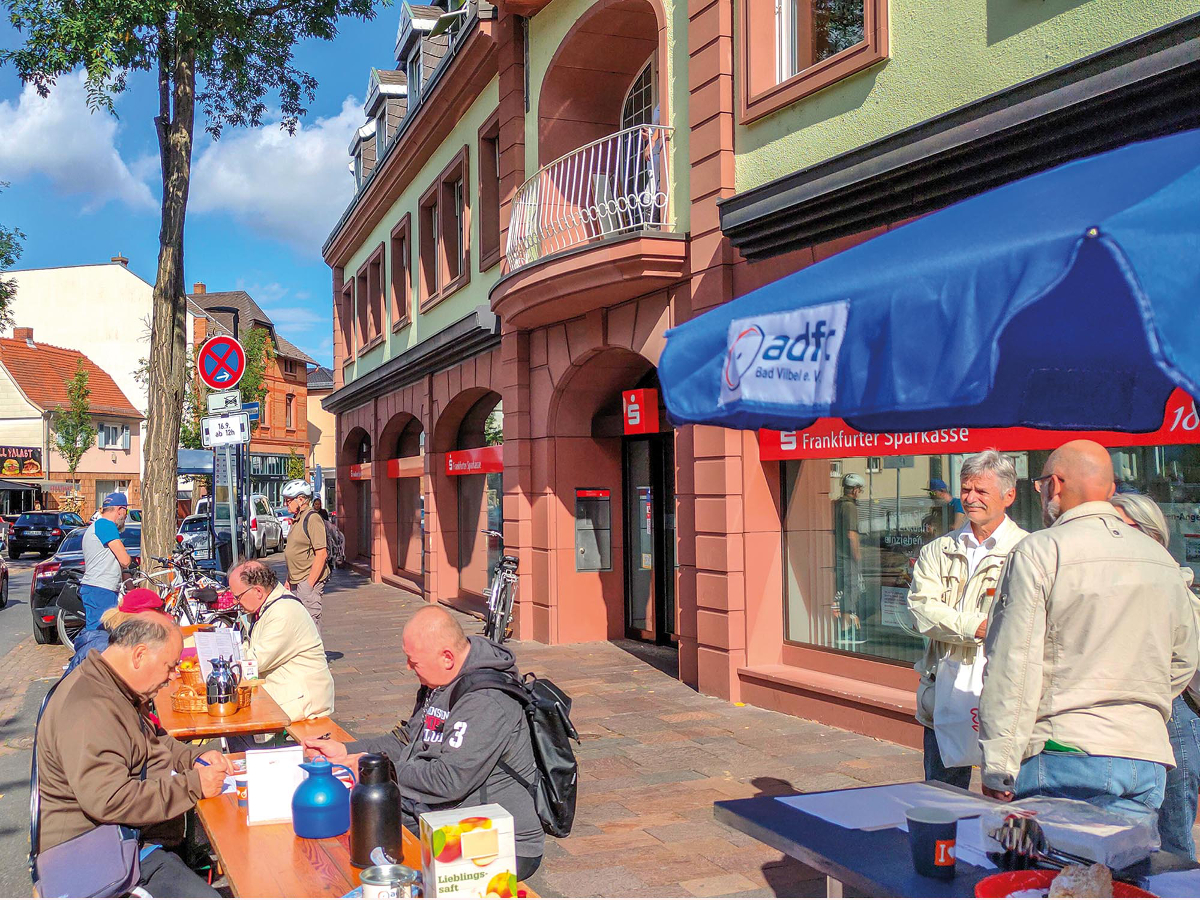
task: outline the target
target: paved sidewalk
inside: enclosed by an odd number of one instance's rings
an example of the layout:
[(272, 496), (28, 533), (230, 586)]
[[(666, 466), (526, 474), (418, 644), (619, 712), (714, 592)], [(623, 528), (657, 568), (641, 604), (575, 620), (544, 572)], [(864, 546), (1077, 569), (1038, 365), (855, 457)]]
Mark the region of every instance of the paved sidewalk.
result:
[[(512, 643), (521, 669), (548, 676), (574, 697), (573, 720), (580, 733), (580, 795), (575, 828), (569, 839), (547, 839), (545, 862), (530, 884), (545, 896), (824, 896), (825, 882), (814, 871), (713, 820), (712, 803), (716, 800), (914, 780), (922, 776), (919, 752), (804, 720), (699, 695), (669, 675), (673, 654), (625, 641), (552, 647), (529, 642)], [(323, 625), (327, 650), (340, 655), (331, 662), (337, 690), (335, 719), (359, 734), (383, 732), (411, 713), (417, 682), (405, 665), (400, 639), (403, 624), (423, 602), (416, 596), (339, 572), (325, 593)], [(467, 633), (480, 633), (481, 623), (462, 615)]]

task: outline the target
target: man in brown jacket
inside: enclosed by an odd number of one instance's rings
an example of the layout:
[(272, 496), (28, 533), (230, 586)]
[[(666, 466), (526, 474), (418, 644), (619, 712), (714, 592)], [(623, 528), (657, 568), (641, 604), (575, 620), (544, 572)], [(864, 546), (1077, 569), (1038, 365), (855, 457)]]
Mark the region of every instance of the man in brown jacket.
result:
[(51, 848), (102, 824), (118, 824), (142, 829), (141, 884), (155, 897), (215, 897), (219, 895), (168, 849), (183, 842), (183, 816), (200, 798), (218, 795), (230, 767), (225, 757), (215, 750), (203, 753), (164, 734), (149, 717), (148, 702), (171, 678), (182, 652), (182, 636), (177, 624), (159, 613), (143, 613), (114, 628), (107, 650), (91, 653), (53, 694), (42, 716), (38, 734), (39, 788), (41, 799), (40, 851)]

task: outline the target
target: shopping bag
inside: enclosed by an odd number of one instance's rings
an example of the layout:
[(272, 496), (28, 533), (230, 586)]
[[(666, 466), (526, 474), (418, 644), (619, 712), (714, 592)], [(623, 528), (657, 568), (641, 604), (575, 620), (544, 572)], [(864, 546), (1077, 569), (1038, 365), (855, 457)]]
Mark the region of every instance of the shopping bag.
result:
[(981, 764), (978, 711), (983, 680), (985, 657), (980, 648), (970, 663), (951, 658), (941, 660), (937, 670), (935, 684), (934, 730), (943, 764), (948, 767), (977, 766)]

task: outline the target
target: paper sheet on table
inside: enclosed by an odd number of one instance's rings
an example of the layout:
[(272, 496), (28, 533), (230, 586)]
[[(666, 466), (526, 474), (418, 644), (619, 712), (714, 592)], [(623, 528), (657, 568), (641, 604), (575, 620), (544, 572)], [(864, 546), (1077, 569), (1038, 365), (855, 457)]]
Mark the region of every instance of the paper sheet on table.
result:
[(240, 633), (237, 629), (217, 628), (210, 631), (199, 631), (194, 634), (198, 659), (203, 679), (207, 681), (212, 669), (210, 660), (219, 657), (232, 660), (236, 662), (241, 660), (241, 642)]
[(908, 783), (775, 798), (780, 802), (841, 827), (860, 830), (871, 830), (904, 825), (906, 810), (914, 807), (931, 806), (951, 811), (960, 818), (976, 817), (993, 804), (982, 797), (965, 795), (921, 783)]
[(292, 821), (291, 801), (296, 788), (304, 779), (306, 773), (299, 767), (303, 760), (303, 748), (297, 746), (275, 749), (246, 751), (248, 795), (247, 824), (252, 825)]
[(1171, 872), (1150, 876), (1147, 880), (1147, 890), (1160, 897), (1169, 898), (1188, 898), (1200, 896), (1200, 869), (1184, 871)]

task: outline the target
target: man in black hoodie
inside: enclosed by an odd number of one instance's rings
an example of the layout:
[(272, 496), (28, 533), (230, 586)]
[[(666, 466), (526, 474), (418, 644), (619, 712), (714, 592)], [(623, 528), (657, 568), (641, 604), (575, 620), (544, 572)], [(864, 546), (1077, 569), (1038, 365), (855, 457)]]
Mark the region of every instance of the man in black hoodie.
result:
[(505, 768), (532, 784), (538, 776), (525, 710), (516, 700), (497, 690), (480, 689), (463, 695), (451, 710), (445, 704), (455, 681), (463, 674), (488, 668), (518, 676), (512, 652), (480, 636), (467, 637), (455, 619), (443, 607), (429, 606), (418, 611), (404, 628), (402, 642), (408, 665), (423, 686), (417, 698), (423, 707), (390, 733), (345, 744), (331, 740), (306, 740), (304, 744), (310, 756), (318, 754), (357, 770), (357, 757), (363, 753), (386, 753), (395, 765), (406, 826), (417, 832), (416, 817), (425, 812), (494, 803), (504, 806), (514, 820), (519, 879), (524, 880), (536, 871), (543, 855), (544, 833), (530, 793)]

